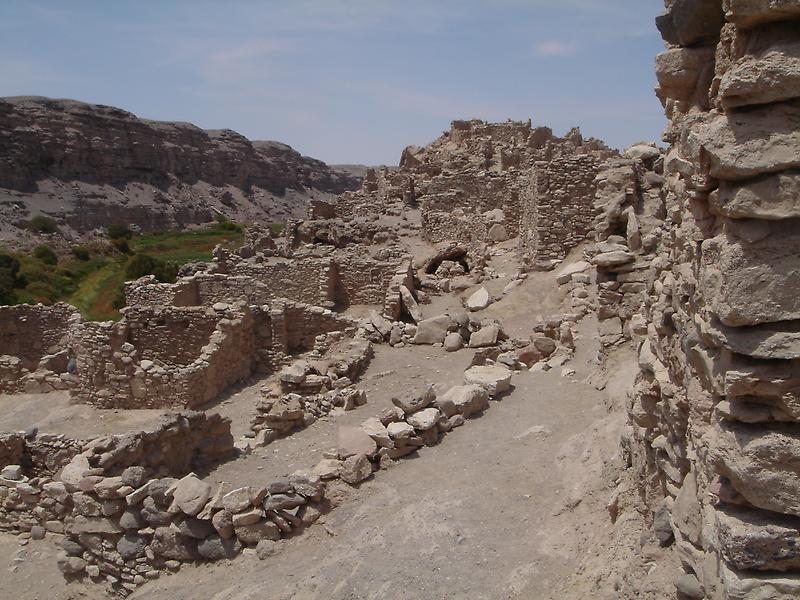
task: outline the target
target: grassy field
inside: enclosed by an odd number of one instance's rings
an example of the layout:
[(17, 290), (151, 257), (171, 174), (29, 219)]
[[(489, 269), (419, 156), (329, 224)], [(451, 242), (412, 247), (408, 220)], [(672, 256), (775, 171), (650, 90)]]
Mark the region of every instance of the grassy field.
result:
[(232, 248), (241, 244), (243, 235), (240, 228), (232, 228), (230, 224), (219, 224), (202, 229), (178, 232), (152, 233), (133, 237), (128, 241), (129, 252), (123, 253), (115, 250), (111, 244), (92, 247), (88, 261), (76, 258), (62, 259), (56, 264), (48, 264), (31, 255), (12, 255), (20, 262), (19, 277), (20, 287), (14, 290), (16, 301), (21, 303), (65, 301), (76, 306), (88, 320), (117, 320), (120, 315), (114, 303), (119, 299), (126, 276), (126, 269), (132, 257), (141, 254), (149, 255), (173, 267), (196, 261), (211, 261), (213, 248), (219, 244)]

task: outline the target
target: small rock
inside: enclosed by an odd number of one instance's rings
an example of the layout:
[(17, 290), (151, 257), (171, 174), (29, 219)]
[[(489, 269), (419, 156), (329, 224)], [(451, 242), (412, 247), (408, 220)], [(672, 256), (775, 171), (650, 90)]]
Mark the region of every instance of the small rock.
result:
[(470, 311), (477, 311), (488, 307), (491, 302), (491, 298), (488, 291), (485, 287), (481, 287), (468, 298), (465, 303), (466, 308)]

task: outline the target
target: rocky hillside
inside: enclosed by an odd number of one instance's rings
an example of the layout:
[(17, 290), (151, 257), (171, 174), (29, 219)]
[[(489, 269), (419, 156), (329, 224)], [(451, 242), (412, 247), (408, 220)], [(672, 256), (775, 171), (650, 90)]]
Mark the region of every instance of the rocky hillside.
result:
[(38, 97), (0, 98), (0, 241), (25, 240), (20, 226), (33, 215), (42, 213), (55, 218), (68, 238), (114, 222), (132, 224), (144, 230), (162, 230), (211, 221), (218, 211), (234, 220), (280, 220), (303, 213), (308, 198), (336, 194), (359, 187), (359, 178), (348, 172), (333, 169), (321, 161), (303, 156), (287, 145), (271, 141), (251, 141), (231, 130), (203, 130), (188, 123), (147, 121), (119, 108)]

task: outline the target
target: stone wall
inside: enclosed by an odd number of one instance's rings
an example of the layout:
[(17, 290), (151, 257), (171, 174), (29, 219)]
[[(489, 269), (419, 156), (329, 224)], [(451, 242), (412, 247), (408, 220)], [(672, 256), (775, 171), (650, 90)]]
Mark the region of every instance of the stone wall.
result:
[(800, 81), (798, 69), (800, 6), (795, 2), (731, 0), (668, 1), (666, 14), (657, 20), (668, 49), (657, 58), (658, 92), (670, 121), (665, 138), (671, 145), (665, 161), (667, 230), (647, 274), (646, 316), (648, 335), (639, 352), (641, 370), (631, 397), (630, 420), (626, 443), (642, 496), (654, 512), (666, 545), (673, 538), (685, 572), (675, 583), (683, 597), (718, 599), (784, 599), (800, 597), (800, 462), (798, 392), (800, 385), (799, 297), (800, 241), (797, 170), (800, 166)]
[(26, 305), (0, 306), (0, 392), (15, 392), (25, 391), (34, 392), (65, 388), (67, 384), (62, 375), (66, 374), (69, 358), (67, 350), (67, 338), (70, 327), (81, 319), (78, 309), (66, 304), (59, 303), (52, 306), (36, 305)]
[(108, 408), (134, 408), (175, 406), (192, 407), (208, 402), (233, 383), (249, 375), (252, 371), (255, 354), (252, 312), (244, 305), (217, 304), (212, 307), (131, 307), (123, 310), (123, 319), (117, 323), (84, 323), (71, 332), (71, 345), (76, 355), (78, 384), (71, 390), (77, 400)]
[[(314, 348), (316, 336), (335, 331), (354, 333), (358, 322), (322, 307), (284, 300), (275, 301), (268, 286), (249, 277), (201, 273), (172, 284), (161, 284), (148, 277), (128, 284), (127, 290), (135, 304), (124, 309), (120, 322), (83, 322), (75, 308), (65, 305), (0, 307), (10, 318), (2, 321), (5, 335), (1, 338), (6, 352), (20, 352), (23, 356), (7, 355), (0, 358), (0, 391), (46, 392), (55, 389), (69, 389), (76, 400), (106, 408), (197, 407), (213, 399), (231, 385), (257, 371), (269, 373), (283, 365), (292, 353)], [(382, 262), (353, 255), (346, 261), (351, 278), (345, 278), (340, 292), (346, 302), (383, 304), (393, 279), (399, 275), (395, 261)], [(30, 324), (27, 347), (19, 342), (20, 324)], [(60, 349), (57, 354), (38, 357), (37, 347), (44, 351)], [(31, 372), (20, 365), (35, 363), (38, 370)], [(405, 273), (410, 272), (410, 262), (405, 263)], [(370, 280), (355, 277), (358, 272)], [(254, 303), (246, 307), (240, 300)]]
[(216, 303), (232, 303), (243, 301), (252, 306), (266, 305), (276, 300), (284, 300), (328, 308), (367, 304), (382, 305), (386, 302), (386, 291), (393, 277), (411, 263), (409, 258), (387, 249), (377, 250), (378, 257), (367, 252), (349, 248), (337, 250), (326, 257), (301, 257), (289, 259), (272, 259), (260, 261), (228, 259), (224, 272), (203, 272), (181, 278), (174, 284), (159, 283), (151, 276), (126, 283), (126, 302), (129, 307), (144, 306), (211, 306)]
[(646, 324), (642, 314), (642, 306), (644, 302), (648, 269), (655, 255), (659, 239), (663, 235), (664, 203), (662, 191), (663, 153), (654, 145), (640, 144), (627, 149), (625, 159), (611, 159), (604, 164), (596, 179), (597, 189), (595, 200), (596, 216), (594, 224), (594, 235), (597, 242), (586, 249), (597, 269), (597, 313), (600, 324), (601, 344), (608, 346), (646, 334)]
[(600, 160), (594, 156), (587, 154), (555, 159), (548, 162), (540, 161), (535, 164), (529, 176), (529, 188), (521, 196), (522, 205), (519, 230), (520, 234), (518, 247), (521, 260), (530, 268), (549, 268), (564, 258), (570, 249), (585, 241), (592, 228), (594, 217), (595, 178), (599, 170)]
[(334, 261), (336, 286), (335, 291), (335, 301), (337, 306), (345, 307), (353, 305), (384, 305), (392, 280), (399, 272), (411, 271), (411, 261), (410, 257), (404, 260), (380, 260), (370, 256), (354, 254), (337, 254)]

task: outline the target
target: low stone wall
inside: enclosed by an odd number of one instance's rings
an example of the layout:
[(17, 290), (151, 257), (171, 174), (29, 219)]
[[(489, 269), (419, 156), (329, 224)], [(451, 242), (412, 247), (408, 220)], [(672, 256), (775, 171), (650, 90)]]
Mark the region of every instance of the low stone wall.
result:
[(258, 447), (263, 446), (279, 438), (310, 425), (319, 417), (329, 413), (332, 409), (338, 407), (348, 411), (367, 402), (366, 394), (352, 386), (367, 367), (374, 353), (370, 341), (359, 339), (344, 339), (335, 342), (326, 348), (322, 348), (300, 358), (282, 370), (280, 374), (281, 393), (267, 389), (262, 390), (263, 398), (256, 406), (256, 412), (251, 422), (251, 429), (255, 434), (252, 445)]
[[(35, 519), (50, 518), (45, 525), (53, 530), (62, 524), (65, 538), (58, 564), (67, 578), (86, 578), (107, 584), (113, 592), (127, 594), (149, 579), (160, 577), (161, 571), (179, 569), (182, 563), (231, 559), (245, 547), (255, 547), (259, 556), (269, 556), (276, 540), (302, 532), (332, 506), (326, 498), (327, 482), (338, 480), (355, 486), (383, 468), (425, 446), (436, 445), (448, 431), (489, 408), (489, 400), (509, 391), (512, 372), (502, 366), (472, 367), (465, 372), (465, 383), (438, 397), (431, 387), (420, 393), (407, 393), (393, 401), (395, 406), (364, 422), (360, 428), (339, 428), (337, 456), (324, 459), (310, 471), (297, 471), (286, 478), (233, 489), (224, 483), (215, 488), (192, 472), (179, 479), (172, 477), (188, 464), (166, 467), (159, 476), (152, 476), (154, 464), (123, 467), (128, 461), (107, 450), (108, 441), (99, 442), (76, 457), (62, 472), (60, 480), (43, 483), (16, 482), (7, 488), (10, 495), (44, 507)], [(205, 431), (204, 439), (219, 437), (219, 433)], [(197, 449), (188, 441), (188, 454)], [(142, 454), (137, 459), (147, 462), (149, 455)], [(227, 423), (220, 419), (216, 426), (223, 428)], [(187, 431), (199, 429), (190, 423)]]

